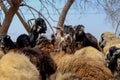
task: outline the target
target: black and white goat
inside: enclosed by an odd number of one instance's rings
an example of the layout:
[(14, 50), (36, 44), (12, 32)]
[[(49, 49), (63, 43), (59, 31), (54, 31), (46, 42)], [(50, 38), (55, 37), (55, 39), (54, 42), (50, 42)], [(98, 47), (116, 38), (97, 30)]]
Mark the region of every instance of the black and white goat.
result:
[(63, 48), (65, 45), (66, 40), (66, 36), (64, 32), (64, 29), (60, 27), (56, 27), (56, 31), (57, 29), (55, 36), (55, 45), (54, 43), (55, 48), (55, 52), (59, 52), (59, 51), (63, 50)]
[(110, 47), (106, 57), (106, 59), (108, 63), (108, 68), (110, 69), (116, 79), (117, 78), (119, 80), (120, 78), (120, 48), (118, 48), (114, 46)]
[(30, 40), (33, 48), (34, 47), (35, 47), (37, 40), (39, 36), (39, 34), (44, 33), (46, 33), (47, 27), (45, 22), (44, 19), (40, 18), (37, 18), (35, 21), (35, 23), (32, 27), (30, 31)]

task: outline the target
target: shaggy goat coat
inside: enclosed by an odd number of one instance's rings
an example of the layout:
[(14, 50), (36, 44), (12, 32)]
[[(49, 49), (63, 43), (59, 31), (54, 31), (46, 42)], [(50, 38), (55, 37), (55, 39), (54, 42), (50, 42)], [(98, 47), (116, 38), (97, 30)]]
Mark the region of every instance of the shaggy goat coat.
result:
[(14, 53), (9, 53), (5, 55), (4, 55), (0, 61), (0, 80), (39, 80), (39, 73), (35, 66), (32, 64), (26, 56)]

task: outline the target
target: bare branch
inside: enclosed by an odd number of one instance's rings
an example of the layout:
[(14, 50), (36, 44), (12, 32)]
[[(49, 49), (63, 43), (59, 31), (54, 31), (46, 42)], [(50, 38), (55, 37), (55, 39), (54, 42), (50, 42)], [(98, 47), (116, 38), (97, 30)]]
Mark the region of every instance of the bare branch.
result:
[[(16, 12), (16, 14), (21, 22), (28, 33), (30, 32), (30, 28), (25, 21), (25, 19), (23, 19), (19, 12)], [(8, 3), (11, 4), (9, 5), (13, 7), (17, 5), (15, 4), (21, 4), (19, 3), (23, 0), (18, 1), (20, 0), (16, 0), (16, 2), (12, 2), (12, 0), (8, 0)], [(23, 15), (23, 17), (24, 17), (24, 16)]]
[[(53, 19), (50, 15), (48, 8), (45, 6), (43, 2), (39, 0), (42, 5), (47, 11), (47, 13), (49, 17), (52, 21), (57, 22), (57, 21)], [(46, 3), (48, 4), (50, 3), (47, 3), (47, 0)]]
[(29, 34), (30, 30), (30, 25), (29, 27), (25, 21), (24, 21), (22, 17), (19, 13), (18, 11), (17, 13), (16, 13), (18, 17), (27, 31)]
[[(34, 18), (36, 18), (34, 14), (31, 9), (31, 8), (28, 7)], [(27, 6), (27, 4), (24, 0), (24, 4), (26, 4)]]
[(2, 9), (5, 14), (7, 13), (7, 9), (5, 5), (4, 5), (2, 0), (0, 0), (0, 5)]
[(57, 26), (63, 27), (64, 22), (68, 11), (70, 7), (73, 3), (75, 0), (68, 0), (64, 7), (60, 16), (59, 19)]
[(32, 7), (26, 4), (21, 4), (21, 6), (25, 6), (30, 8), (36, 12), (41, 16), (43, 17), (50, 27), (54, 34), (54, 31), (51, 25), (47, 19), (38, 11)]
[(120, 21), (119, 21), (116, 27), (115, 33), (117, 36), (117, 31), (119, 27), (120, 23)]

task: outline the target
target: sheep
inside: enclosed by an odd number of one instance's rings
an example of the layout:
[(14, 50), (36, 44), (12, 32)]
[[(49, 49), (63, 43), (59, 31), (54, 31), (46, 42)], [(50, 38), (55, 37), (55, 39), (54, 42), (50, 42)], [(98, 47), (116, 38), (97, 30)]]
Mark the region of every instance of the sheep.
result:
[(80, 56), (89, 57), (101, 62), (101, 63), (106, 64), (105, 59), (105, 55), (101, 52), (96, 49), (96, 48), (89, 46), (87, 47), (86, 47), (76, 51), (74, 54), (76, 56)]
[(82, 25), (78, 25), (75, 30), (75, 38), (76, 42), (81, 42), (82, 43), (82, 47), (91, 46), (99, 50), (100, 51), (102, 51), (100, 47), (96, 38), (90, 33), (85, 33), (84, 30), (84, 26)]
[(3, 51), (1, 49), (0, 52), (0, 59), (5, 55)]
[(62, 57), (60, 61), (58, 62), (58, 66), (57, 71), (59, 71), (63, 73), (74, 73), (80, 76), (80, 77), (93, 78), (93, 79), (90, 79), (92, 80), (94, 79), (95, 80), (111, 80), (109, 79), (113, 78), (113, 76), (110, 70), (106, 67), (104, 66), (106, 65), (104, 65), (100, 62), (91, 58), (82, 57), (81, 55), (81, 57), (77, 56), (70, 56), (72, 57), (64, 56), (66, 57)]
[(80, 77), (74, 73), (65, 73), (57, 72), (51, 76), (48, 80), (94, 80), (96, 79), (85, 77)]
[[(60, 60), (61, 62), (61, 58), (66, 56), (69, 57), (74, 55), (72, 54), (67, 54), (63, 51), (58, 52), (57, 54), (55, 53), (51, 53), (50, 52), (51, 56), (55, 62), (57, 66), (59, 63)], [(62, 65), (62, 64), (61, 63), (61, 65)]]
[(108, 41), (113, 40), (117, 37), (116, 36), (114, 33), (110, 32), (105, 32), (101, 34), (101, 40), (99, 42), (101, 48), (103, 49)]
[(0, 61), (0, 80), (40, 80), (40, 76), (38, 71), (37, 69), (30, 61), (25, 55), (21, 54), (17, 54), (17, 53), (12, 52), (10, 53), (9, 53), (3, 56)]
[(106, 43), (106, 44), (103, 49), (103, 53), (105, 53), (105, 55), (111, 46), (115, 46), (120, 48), (120, 44), (118, 43), (120, 43), (120, 39), (114, 39), (112, 40), (111, 40), (107, 42)]
[(41, 80), (46, 80), (47, 76), (48, 77), (55, 72), (57, 67), (55, 62), (54, 61), (51, 57), (49, 53), (49, 52), (41, 50), (38, 49), (40, 48), (25, 48), (21, 49), (17, 52), (21, 53), (21, 52), (30, 58), (30, 60), (37, 68), (38, 69), (41, 76)]

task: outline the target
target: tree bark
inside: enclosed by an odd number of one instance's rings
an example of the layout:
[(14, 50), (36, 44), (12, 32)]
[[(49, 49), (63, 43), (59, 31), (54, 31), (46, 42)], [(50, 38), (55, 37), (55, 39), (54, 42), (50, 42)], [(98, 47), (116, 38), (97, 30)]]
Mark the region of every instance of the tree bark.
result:
[(0, 34), (5, 35), (3, 34), (7, 34), (8, 30), (9, 27), (12, 21), (14, 15), (17, 11), (19, 7), (18, 6), (13, 8), (12, 6), (5, 15), (5, 18), (3, 22)]
[[(4, 4), (0, 5), (0, 6), (4, 6), (2, 8), (5, 14), (5, 18), (4, 18), (0, 32), (1, 35), (3, 35), (7, 34), (9, 27), (16, 12), (18, 11), (19, 7), (20, 4), (22, 0), (9, 0), (7, 0), (12, 2), (10, 3), (14, 4), (8, 9), (6, 8)], [(2, 0), (0, 0), (0, 1), (1, 1)]]
[(68, 0), (62, 11), (61, 16), (60, 14), (59, 20), (57, 26), (63, 27), (64, 22), (68, 11), (75, 0)]
[(28, 33), (30, 32), (30, 26), (28, 26), (28, 24), (24, 21), (22, 17), (19, 13), (18, 11), (16, 14), (21, 22)]
[[(17, 10), (16, 14), (19, 19), (28, 33), (30, 32), (30, 28), (24, 20), (18, 11)], [(15, 0), (18, 2), (16, 2), (13, 0), (8, 0), (8, 2), (12, 8), (14, 6), (17, 4), (21, 3), (22, 0), (17, 0), (19, 1)], [(13, 1), (13, 2), (12, 3), (12, 1)]]

